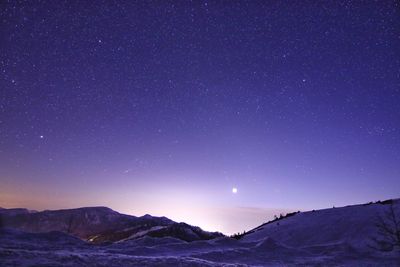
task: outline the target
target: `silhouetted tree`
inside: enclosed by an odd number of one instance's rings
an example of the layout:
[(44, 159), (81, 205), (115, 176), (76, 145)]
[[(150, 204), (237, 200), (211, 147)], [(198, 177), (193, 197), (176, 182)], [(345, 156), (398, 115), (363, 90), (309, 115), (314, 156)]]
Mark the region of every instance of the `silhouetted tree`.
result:
[(241, 233), (239, 232), (232, 235), (230, 237), (238, 240), (239, 239), (243, 237), (246, 233), (246, 231), (244, 231)]
[(374, 243), (375, 243), (373, 247), (380, 250), (387, 251), (391, 251), (394, 249), (400, 249), (400, 217), (392, 202), (387, 211), (383, 214), (377, 218), (376, 226), (378, 230), (379, 238), (373, 238)]
[(73, 220), (74, 221), (73, 215), (71, 215), (68, 220), (67, 223), (67, 232), (69, 235), (72, 231)]

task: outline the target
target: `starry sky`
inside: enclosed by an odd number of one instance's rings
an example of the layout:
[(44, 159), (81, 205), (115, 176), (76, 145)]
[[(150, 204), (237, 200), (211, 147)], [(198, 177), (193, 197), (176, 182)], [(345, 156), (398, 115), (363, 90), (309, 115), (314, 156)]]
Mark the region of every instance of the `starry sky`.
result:
[(148, 213), (198, 225), (207, 230), (217, 230), (227, 233), (248, 230), (281, 212), (322, 208), (400, 197), (400, 7), (397, 1), (68, 1), (4, 1), (0, 5), (0, 206), (50, 209), (105, 205), (121, 212), (137, 215)]

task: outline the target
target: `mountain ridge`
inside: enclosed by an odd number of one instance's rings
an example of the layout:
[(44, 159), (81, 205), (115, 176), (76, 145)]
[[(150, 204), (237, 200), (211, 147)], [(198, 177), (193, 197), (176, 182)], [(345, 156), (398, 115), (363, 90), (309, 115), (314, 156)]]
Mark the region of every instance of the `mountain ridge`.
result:
[(347, 205), (343, 206), (336, 207), (334, 206), (331, 208), (325, 208), (309, 210), (301, 211), (296, 211), (287, 213), (284, 215), (281, 214), (280, 217), (275, 216), (275, 219), (273, 219), (255, 227), (243, 233), (240, 233), (232, 235), (234, 238), (239, 239), (246, 235), (258, 230), (260, 228), (264, 226), (275, 222), (295, 215), (300, 213), (319, 212), (327, 210), (336, 209), (348, 208), (353, 207), (358, 207), (371, 205), (376, 204), (384, 205), (388, 205), (392, 204), (396, 202), (400, 202), (400, 198), (395, 198), (391, 199), (387, 199), (382, 201), (380, 200), (373, 202), (373, 201), (365, 203)]
[[(114, 242), (131, 238), (135, 236), (140, 237), (144, 235), (165, 235), (160, 227), (166, 228), (164, 230), (172, 236), (177, 235), (183, 240), (190, 241), (205, 239), (211, 239), (218, 236), (222, 236), (222, 234), (217, 232), (206, 232), (194, 226), (188, 225), (181, 225), (164, 216), (158, 217), (147, 214), (139, 217), (120, 213), (104, 206), (96, 206), (94, 207), (83, 207), (71, 209), (51, 210), (46, 210), (32, 213), (27, 210), (22, 208), (4, 209), (0, 210), (0, 228), (3, 227), (18, 229), (26, 232), (37, 233), (54, 231), (58, 231), (72, 235), (89, 242), (95, 243)], [(186, 229), (187, 235), (181, 234), (186, 231), (182, 229)]]
[[(386, 220), (391, 218), (383, 217), (393, 208), (400, 219), (400, 199), (391, 200), (295, 213), (259, 226), (238, 239), (221, 236), (209, 235), (200, 228), (183, 223), (164, 221), (165, 225), (161, 225), (156, 219), (155, 224), (151, 215), (134, 217), (133, 224), (129, 224), (131, 216), (125, 217), (121, 214), (116, 215), (128, 221), (127, 228), (112, 228), (107, 233), (91, 236), (94, 240), (83, 240), (66, 233), (54, 231), (37, 233), (27, 233), (17, 229), (0, 228), (0, 256), (8, 266), (52, 265), (87, 266), (223, 266), (231, 265), (236, 266), (359, 266), (399, 266), (400, 246), (394, 246), (390, 249), (371, 246), (373, 240), (383, 237), (376, 226), (376, 219), (380, 216)], [(41, 214), (15, 214), (10, 217), (26, 218), (30, 216), (41, 218)], [(95, 211), (113, 215), (116, 214), (106, 209), (94, 209)], [(90, 209), (79, 210), (78, 214), (85, 216), (83, 211), (94, 211)], [(68, 210), (60, 212), (68, 215)], [(49, 211), (43, 214), (49, 217)]]

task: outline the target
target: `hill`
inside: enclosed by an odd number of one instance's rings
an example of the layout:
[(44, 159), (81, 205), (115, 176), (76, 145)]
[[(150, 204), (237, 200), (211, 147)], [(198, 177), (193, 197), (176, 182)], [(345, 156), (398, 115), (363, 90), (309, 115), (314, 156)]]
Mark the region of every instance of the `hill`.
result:
[[(381, 228), (377, 226), (382, 218), (387, 225), (394, 226), (387, 215), (392, 210), (400, 219), (400, 199), (387, 201), (289, 214), (260, 226), (237, 238), (217, 237), (219, 234), (204, 232), (200, 228), (181, 223), (177, 223), (163, 217), (153, 217), (149, 215), (138, 217), (120, 214), (107, 208), (91, 208), (35, 213), (10, 211), (11, 215), (4, 216), (7, 211), (2, 210), (4, 221), (25, 230), (49, 230), (40, 223), (63, 231), (27, 233), (17, 229), (0, 228), (0, 257), (3, 266), (65, 266), (232, 266), (400, 266), (400, 252), (398, 247), (377, 247), (375, 241), (382, 238)], [(78, 216), (70, 228), (70, 233), (81, 234), (90, 242), (86, 242), (67, 233), (69, 219), (71, 214)], [(28, 218), (36, 220), (31, 222), (20, 222)], [(101, 232), (93, 235), (99, 228)]]
[(87, 207), (83, 208), (58, 210), (48, 210), (40, 212), (31, 212), (26, 209), (0, 209), (0, 227), (15, 229), (31, 233), (42, 233), (54, 231), (63, 232), (93, 243), (97, 243), (114, 242), (129, 239), (139, 238), (147, 235), (152, 236), (166, 236), (175, 237), (187, 241), (210, 239), (221, 236), (223, 234), (206, 232), (197, 227), (185, 224), (175, 222), (165, 217), (155, 217), (150, 215), (146, 215), (139, 217), (129, 215), (121, 214), (106, 207)]

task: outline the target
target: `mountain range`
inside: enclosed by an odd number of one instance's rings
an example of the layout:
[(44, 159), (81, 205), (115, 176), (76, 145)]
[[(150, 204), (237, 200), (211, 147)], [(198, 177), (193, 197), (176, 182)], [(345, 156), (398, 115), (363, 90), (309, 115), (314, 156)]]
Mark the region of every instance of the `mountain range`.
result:
[(0, 227), (11, 228), (27, 232), (36, 233), (55, 231), (66, 233), (92, 243), (97, 243), (114, 242), (139, 238), (144, 236), (159, 237), (163, 237), (167, 236), (179, 238), (185, 241), (206, 240), (223, 236), (223, 234), (216, 232), (207, 232), (198, 227), (192, 226), (185, 223), (177, 223), (165, 217), (155, 217), (147, 214), (140, 217), (129, 215), (121, 214), (107, 207), (85, 207), (84, 208), (57, 210), (47, 210), (39, 212), (20, 208), (16, 209), (0, 209)]
[(389, 200), (343, 207), (292, 213), (282, 216), (239, 235), (228, 237), (217, 232), (209, 233), (189, 224), (175, 222), (167, 218), (147, 215), (140, 217), (125, 215), (104, 207), (97, 207), (37, 212), (24, 209), (0, 209), (0, 266), (7, 266), (400, 266), (400, 234), (399, 230), (400, 206), (400, 199)]

